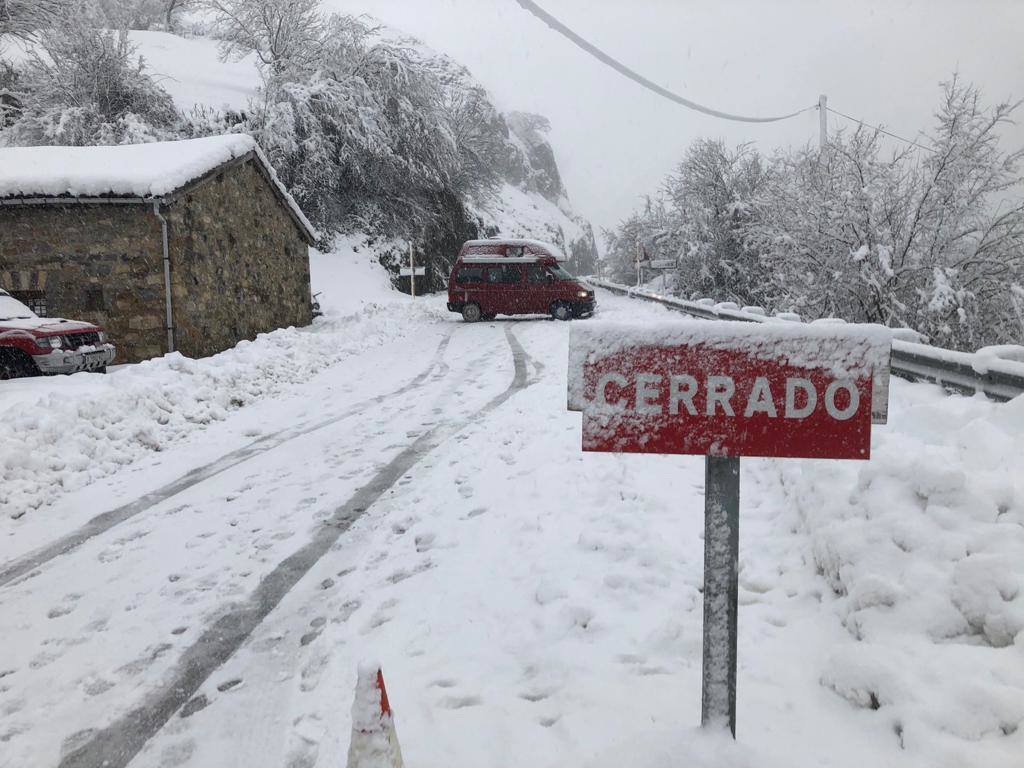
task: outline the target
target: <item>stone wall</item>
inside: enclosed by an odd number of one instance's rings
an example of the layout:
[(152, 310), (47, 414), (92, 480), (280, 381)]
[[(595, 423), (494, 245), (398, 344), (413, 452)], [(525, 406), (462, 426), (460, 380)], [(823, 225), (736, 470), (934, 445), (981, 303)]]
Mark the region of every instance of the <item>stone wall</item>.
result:
[[(311, 323), (308, 247), (292, 217), (251, 159), (224, 168), (162, 207), (168, 226), (176, 349), (191, 357), (207, 356), (234, 346), (237, 342), (277, 328)], [(150, 205), (141, 204), (0, 205), (0, 286), (12, 292), (39, 291), (45, 299), (48, 316), (84, 320), (103, 325), (118, 350), (117, 362), (135, 362), (166, 353), (165, 302), (161, 226)]]
[(172, 268), (172, 299), (177, 348), (190, 357), (206, 356), (230, 347), (240, 341), (281, 327), (307, 325), (312, 321), (308, 248), (294, 220), (250, 158), (243, 163), (231, 165), (168, 204), (163, 212), (169, 223), (169, 246)]
[(0, 206), (0, 286), (12, 292), (39, 291), (45, 299), (48, 316), (88, 321), (103, 325), (118, 351), (117, 362), (133, 362), (162, 354), (165, 350), (163, 272), (160, 226), (147, 205), (83, 205), (75, 204), (64, 206)]

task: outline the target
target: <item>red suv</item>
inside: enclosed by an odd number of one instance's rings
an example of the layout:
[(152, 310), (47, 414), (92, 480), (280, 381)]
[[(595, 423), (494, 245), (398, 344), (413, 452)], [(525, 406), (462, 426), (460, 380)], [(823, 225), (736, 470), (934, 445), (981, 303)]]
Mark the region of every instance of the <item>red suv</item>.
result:
[(580, 282), (560, 266), (561, 253), (555, 246), (540, 241), (520, 239), (468, 240), (462, 247), (449, 279), (447, 308), (453, 312), (460, 312), (466, 321), (491, 320), (497, 315), (548, 314), (560, 320), (593, 315), (596, 305), (594, 291)]
[(24, 304), (0, 288), (0, 379), (5, 379), (42, 374), (74, 373), (80, 371), (104, 371), (115, 355), (115, 347), (108, 343), (103, 329), (93, 324), (56, 318), (40, 318)]

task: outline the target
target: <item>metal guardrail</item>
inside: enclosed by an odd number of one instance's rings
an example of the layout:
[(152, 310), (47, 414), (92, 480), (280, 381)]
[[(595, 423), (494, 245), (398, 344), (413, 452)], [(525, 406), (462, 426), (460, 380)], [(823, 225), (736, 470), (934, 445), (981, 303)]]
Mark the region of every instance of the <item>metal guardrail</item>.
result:
[[(1007, 401), (1024, 393), (1024, 363), (971, 353), (967, 353), (895, 339), (892, 345), (891, 371), (895, 374), (912, 381), (928, 381), (936, 383), (947, 389), (967, 394), (982, 393), (996, 401)], [(748, 322), (789, 322), (781, 318), (676, 298), (595, 278), (586, 278), (589, 283), (614, 293), (660, 304), (670, 309), (706, 319)]]

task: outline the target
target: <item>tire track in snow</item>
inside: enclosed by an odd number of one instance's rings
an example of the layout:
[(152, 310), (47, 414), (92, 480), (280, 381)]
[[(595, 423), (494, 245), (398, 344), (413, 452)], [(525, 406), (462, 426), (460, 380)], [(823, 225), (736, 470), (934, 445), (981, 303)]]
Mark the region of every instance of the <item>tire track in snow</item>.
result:
[(57, 558), (70, 553), (91, 539), (175, 496), (254, 457), (274, 449), (290, 441), (332, 425), (358, 414), (368, 407), (405, 394), (422, 385), (435, 370), (442, 376), (450, 369), (442, 358), (454, 332), (453, 327), (445, 334), (427, 367), (408, 383), (396, 390), (359, 402), (341, 413), (310, 425), (292, 427), (267, 435), (208, 464), (195, 468), (178, 478), (136, 500), (96, 516), (76, 530), (34, 551), (0, 565), (0, 589), (7, 586), (42, 567)]
[(219, 667), (240, 648), (252, 632), (351, 526), (406, 473), (429, 453), (474, 421), (496, 409), (513, 396), (537, 382), (527, 374), (530, 358), (513, 334), (509, 326), (503, 330), (513, 356), (514, 378), (507, 388), (480, 408), (454, 422), (436, 426), (416, 439), (379, 471), (328, 519), (311, 541), (276, 566), (246, 601), (236, 605), (221, 616), (183, 653), (168, 681), (141, 704), (104, 729), (94, 733), (88, 741), (62, 759), (57, 768), (125, 768), (144, 746), (199, 689)]

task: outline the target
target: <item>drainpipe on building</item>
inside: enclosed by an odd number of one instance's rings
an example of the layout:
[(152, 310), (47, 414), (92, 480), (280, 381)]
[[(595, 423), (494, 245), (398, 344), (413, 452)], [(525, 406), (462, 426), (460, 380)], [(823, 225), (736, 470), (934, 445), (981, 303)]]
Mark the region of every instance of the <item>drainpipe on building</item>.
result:
[(164, 270), (166, 325), (167, 341), (168, 352), (175, 352), (174, 331), (172, 312), (170, 265), (168, 242), (168, 225), (167, 221), (160, 211), (160, 201), (154, 201), (153, 206), (154, 215), (161, 221), (162, 239), (162, 247)]

